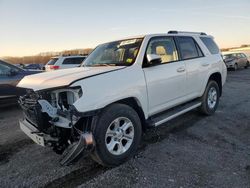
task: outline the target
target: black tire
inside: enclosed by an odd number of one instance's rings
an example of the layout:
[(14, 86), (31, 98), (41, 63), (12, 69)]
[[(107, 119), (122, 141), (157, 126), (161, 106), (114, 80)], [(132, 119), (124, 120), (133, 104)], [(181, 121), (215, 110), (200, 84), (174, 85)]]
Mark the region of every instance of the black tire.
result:
[[(210, 80), (208, 83), (204, 93), (202, 97), (201, 98), (202, 105), (201, 105), (200, 109), (199, 109), (201, 113), (206, 115), (210, 115), (214, 114), (219, 104), (220, 91), (219, 88), (218, 84), (214, 80)], [(213, 90), (210, 88), (214, 88), (213, 92), (214, 91), (216, 91), (217, 98), (216, 99), (213, 107), (212, 108), (209, 104), (209, 91)]]
[[(142, 128), (140, 119), (137, 113), (134, 109), (127, 105), (123, 104), (112, 104), (104, 109), (98, 117), (93, 131), (94, 137), (96, 142), (96, 146), (94, 151), (92, 154), (93, 161), (94, 160), (104, 166), (108, 166), (110, 167), (119, 165), (123, 163), (133, 156), (135, 153), (138, 147), (141, 140)], [(125, 118), (131, 121), (134, 128), (133, 130), (134, 132), (133, 141), (132, 139), (131, 144), (125, 152), (121, 154), (117, 154), (117, 155), (111, 153), (106, 146), (107, 142), (106, 134), (111, 125), (113, 121), (117, 119), (118, 118)], [(120, 144), (123, 140), (124, 142), (123, 137), (120, 142)], [(119, 122), (119, 126), (121, 126), (120, 124)]]
[(236, 63), (235, 63), (233, 69), (235, 72), (238, 68), (238, 64)]
[(243, 68), (247, 69), (249, 66), (249, 62), (247, 60), (246, 66)]

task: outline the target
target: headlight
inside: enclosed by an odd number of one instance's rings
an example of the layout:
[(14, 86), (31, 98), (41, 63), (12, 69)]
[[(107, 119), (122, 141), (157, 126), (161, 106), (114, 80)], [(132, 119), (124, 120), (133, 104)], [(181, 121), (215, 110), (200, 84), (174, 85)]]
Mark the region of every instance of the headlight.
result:
[(59, 108), (63, 110), (68, 110), (70, 105), (73, 105), (75, 101), (76, 101), (81, 97), (83, 93), (81, 87), (80, 87), (76, 86), (78, 87), (73, 87), (65, 88), (54, 90), (51, 93), (51, 105), (57, 108)]

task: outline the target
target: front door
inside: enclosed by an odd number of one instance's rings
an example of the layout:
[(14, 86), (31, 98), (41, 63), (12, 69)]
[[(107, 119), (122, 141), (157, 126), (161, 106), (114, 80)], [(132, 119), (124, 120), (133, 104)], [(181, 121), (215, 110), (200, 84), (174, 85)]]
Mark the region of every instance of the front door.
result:
[(143, 70), (144, 72), (147, 85), (149, 114), (150, 115), (156, 114), (164, 109), (168, 109), (173, 105), (182, 102), (185, 95), (186, 71), (185, 63), (183, 61), (179, 61), (177, 50), (173, 37), (153, 37), (149, 42), (148, 46), (146, 50), (146, 55), (151, 54), (160, 55), (162, 63), (158, 65), (145, 67), (145, 65), (148, 63), (145, 57), (144, 66)]

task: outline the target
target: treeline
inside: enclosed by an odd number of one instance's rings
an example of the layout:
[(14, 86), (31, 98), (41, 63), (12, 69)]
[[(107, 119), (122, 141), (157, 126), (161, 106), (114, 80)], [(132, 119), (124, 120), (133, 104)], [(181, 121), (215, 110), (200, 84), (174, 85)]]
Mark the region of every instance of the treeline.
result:
[(50, 59), (52, 57), (64, 55), (87, 55), (93, 50), (90, 48), (86, 48), (88, 49), (82, 49), (66, 50), (59, 52), (47, 52), (41, 53), (37, 55), (32, 56), (16, 57), (4, 57), (4, 60), (10, 63), (15, 64), (46, 64)]
[(250, 45), (248, 44), (244, 44), (239, 47), (223, 48), (221, 50), (222, 52), (229, 51), (233, 49), (244, 48), (250, 47)]

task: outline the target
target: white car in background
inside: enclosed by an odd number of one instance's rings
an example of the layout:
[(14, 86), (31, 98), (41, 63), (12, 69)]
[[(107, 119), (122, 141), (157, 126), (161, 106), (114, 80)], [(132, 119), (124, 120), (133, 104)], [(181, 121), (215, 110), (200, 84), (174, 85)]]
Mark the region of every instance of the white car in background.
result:
[(72, 68), (80, 66), (80, 65), (84, 60), (87, 56), (83, 56), (79, 55), (80, 56), (60, 56), (51, 58), (49, 62), (46, 64), (45, 69), (46, 71), (50, 71), (54, 70), (63, 69)]

